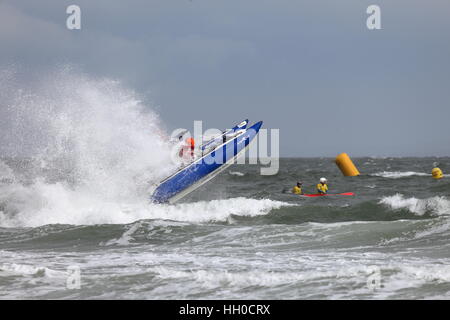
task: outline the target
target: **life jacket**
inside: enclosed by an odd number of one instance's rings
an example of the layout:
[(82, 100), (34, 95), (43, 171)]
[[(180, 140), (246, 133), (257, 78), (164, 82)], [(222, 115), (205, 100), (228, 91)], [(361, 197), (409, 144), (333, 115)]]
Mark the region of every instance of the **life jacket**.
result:
[(328, 189), (328, 188), (327, 184), (324, 184), (320, 183), (318, 184), (317, 185), (317, 191), (320, 193), (327, 193)]
[(302, 189), (300, 187), (296, 186), (294, 186), (292, 192), (295, 194), (302, 194)]
[(195, 142), (193, 138), (187, 138), (185, 141), (184, 145), (182, 147), (179, 152), (179, 157), (185, 160), (192, 160), (195, 156)]

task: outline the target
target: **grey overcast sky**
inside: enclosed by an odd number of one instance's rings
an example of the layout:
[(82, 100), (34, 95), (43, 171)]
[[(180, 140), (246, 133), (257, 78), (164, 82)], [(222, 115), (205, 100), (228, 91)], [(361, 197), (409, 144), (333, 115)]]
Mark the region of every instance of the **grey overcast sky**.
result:
[[(280, 150), (282, 156), (334, 156), (342, 151), (357, 156), (450, 156), (450, 0), (306, 0), (130, 0), (126, 1), (98, 0), (0, 0), (0, 66), (18, 65), (25, 69), (44, 72), (66, 63), (75, 65), (88, 75), (117, 78), (149, 99), (168, 128), (191, 127), (193, 120), (204, 120), (207, 127), (225, 128), (247, 117), (253, 121), (264, 120), (265, 128), (280, 128)], [(72, 3), (82, 7), (81, 30), (71, 31), (66, 28), (66, 7)], [(367, 6), (377, 4), (381, 9), (382, 30), (367, 30)]]

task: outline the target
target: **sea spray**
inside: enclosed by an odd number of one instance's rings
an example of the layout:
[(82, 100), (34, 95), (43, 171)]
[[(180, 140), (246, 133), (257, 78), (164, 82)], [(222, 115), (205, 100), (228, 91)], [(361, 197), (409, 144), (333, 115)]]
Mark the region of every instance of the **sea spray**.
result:
[(115, 221), (114, 215), (126, 215), (122, 209), (123, 205), (144, 206), (152, 186), (171, 171), (173, 166), (170, 160), (170, 148), (167, 135), (162, 127), (157, 114), (141, 102), (137, 94), (116, 81), (104, 78), (96, 79), (66, 68), (42, 76), (39, 81), (18, 85), (13, 72), (3, 72), (0, 78), (2, 90), (0, 108), (2, 123), (7, 124), (1, 127), (1, 166), (2, 194), (0, 198), (0, 221), (9, 225), (36, 225), (50, 223), (109, 223)]

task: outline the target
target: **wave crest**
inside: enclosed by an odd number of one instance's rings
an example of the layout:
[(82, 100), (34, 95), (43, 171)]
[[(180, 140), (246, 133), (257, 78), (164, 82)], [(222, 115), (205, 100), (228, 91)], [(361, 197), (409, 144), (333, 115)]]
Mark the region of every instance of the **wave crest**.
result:
[(390, 171), (382, 171), (384, 172), (380, 172), (372, 174), (372, 176), (376, 176), (386, 178), (391, 178), (395, 179), (407, 177), (416, 176), (431, 176), (431, 174), (418, 172), (410, 171), (403, 172), (397, 171), (392, 172)]
[(378, 202), (394, 210), (398, 210), (405, 209), (417, 215), (423, 215), (427, 213), (434, 215), (450, 215), (450, 201), (446, 198), (442, 196), (437, 196), (426, 199), (418, 199), (414, 197), (409, 198), (405, 198), (403, 194), (394, 194), (396, 195), (384, 197)]

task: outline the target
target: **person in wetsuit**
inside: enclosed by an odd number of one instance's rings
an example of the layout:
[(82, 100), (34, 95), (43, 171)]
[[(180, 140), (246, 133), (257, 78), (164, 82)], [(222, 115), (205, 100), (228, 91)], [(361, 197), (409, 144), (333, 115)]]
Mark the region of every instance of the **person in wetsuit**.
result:
[(302, 188), (302, 184), (301, 182), (297, 182), (296, 186), (294, 186), (292, 192), (295, 194), (302, 195), (303, 193)]
[(319, 179), (321, 180), (320, 181), (318, 185), (317, 183), (317, 192), (320, 194), (326, 194), (328, 192), (327, 179), (323, 177)]

